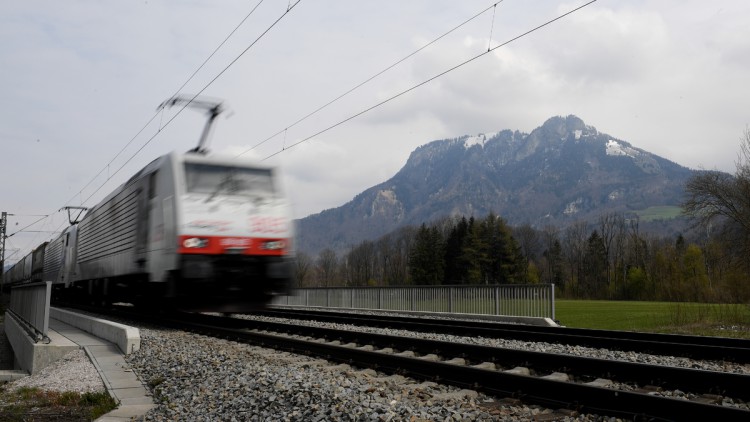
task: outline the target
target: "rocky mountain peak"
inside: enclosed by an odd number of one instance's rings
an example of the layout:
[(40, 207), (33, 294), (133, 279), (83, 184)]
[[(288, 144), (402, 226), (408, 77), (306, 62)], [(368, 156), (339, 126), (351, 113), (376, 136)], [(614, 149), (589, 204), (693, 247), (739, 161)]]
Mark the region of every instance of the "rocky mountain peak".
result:
[(605, 212), (627, 212), (659, 205), (678, 205), (682, 198), (685, 181), (691, 174), (690, 170), (598, 131), (576, 116), (552, 117), (528, 134), (509, 130), (433, 141), (415, 149), (402, 169), (389, 180), (364, 191), (346, 205), (304, 218), (299, 221), (299, 249), (313, 254), (326, 247), (342, 250), (366, 239), (375, 239), (403, 225), (417, 225), (447, 216), (458, 215), (482, 217), (491, 211), (505, 219), (510, 224), (530, 224), (537, 227), (553, 224), (561, 227), (583, 219), (593, 221)]
[(551, 134), (556, 135), (561, 138), (566, 138), (569, 134), (573, 134), (577, 131), (583, 131), (589, 129), (581, 119), (574, 115), (570, 115), (566, 117), (556, 116), (549, 119), (539, 128), (532, 132), (532, 136), (537, 131), (542, 131), (546, 134)]

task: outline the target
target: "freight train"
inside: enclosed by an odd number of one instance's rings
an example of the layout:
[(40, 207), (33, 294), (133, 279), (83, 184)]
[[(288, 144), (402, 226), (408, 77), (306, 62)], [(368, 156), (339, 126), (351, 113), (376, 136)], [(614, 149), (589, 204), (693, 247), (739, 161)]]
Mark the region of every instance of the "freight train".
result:
[(221, 158), (195, 151), (184, 153), (171, 153), (155, 159), (86, 213), (80, 221), (67, 227), (60, 236), (39, 246), (8, 270), (4, 276), (4, 287), (39, 281), (52, 281), (54, 299), (60, 297), (99, 303), (123, 302), (161, 307), (169, 305), (188, 310), (227, 312), (245, 312), (266, 304), (273, 296), (287, 293), (292, 281), (294, 253), (292, 219), (289, 205), (280, 188), (275, 168), (232, 158)]

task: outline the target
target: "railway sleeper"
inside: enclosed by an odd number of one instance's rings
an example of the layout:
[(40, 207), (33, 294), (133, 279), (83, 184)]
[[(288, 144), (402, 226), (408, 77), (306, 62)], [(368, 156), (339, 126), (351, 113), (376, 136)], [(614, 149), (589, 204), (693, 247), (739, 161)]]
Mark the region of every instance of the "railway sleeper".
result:
[(419, 359), (425, 360), (438, 362), (440, 361), (444, 361), (441, 357), (435, 354), (428, 354), (426, 355), (420, 356)]
[(567, 382), (571, 381), (570, 377), (567, 373), (559, 372), (554, 372), (550, 374), (545, 376), (541, 376), (540, 378), (542, 379), (546, 379), (556, 381)]
[(574, 418), (579, 416), (579, 412), (575, 410), (571, 409), (558, 409), (548, 413), (542, 413), (535, 415), (535, 421), (540, 422), (547, 422), (558, 421), (562, 419), (569, 418)]
[(511, 374), (526, 376), (530, 376), (532, 374), (531, 373), (529, 369), (530, 368), (517, 366), (517, 367), (503, 371), (503, 372)]
[(720, 395), (710, 394), (703, 394), (703, 395), (696, 397), (696, 398), (692, 400), (699, 403), (708, 404), (720, 404), (724, 401), (724, 397)]
[(465, 366), (468, 364), (464, 358), (456, 357), (458, 358), (454, 358), (444, 361), (444, 363), (456, 365)]
[(478, 369), (495, 370), (497, 369), (495, 363), (491, 362), (484, 362), (471, 366)]
[(594, 380), (586, 383), (584, 384), (595, 387), (604, 388), (608, 387), (614, 384), (613, 380), (602, 378), (598, 378)]
[(638, 388), (637, 387), (634, 391), (638, 393), (648, 394), (652, 394), (659, 393), (663, 391), (662, 387), (658, 386), (650, 385), (645, 385), (645, 386)]

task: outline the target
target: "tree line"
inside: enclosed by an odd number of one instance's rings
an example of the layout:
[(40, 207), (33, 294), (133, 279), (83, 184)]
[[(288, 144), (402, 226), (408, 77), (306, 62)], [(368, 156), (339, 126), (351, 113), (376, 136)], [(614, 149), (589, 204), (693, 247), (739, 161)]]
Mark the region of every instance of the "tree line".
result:
[(594, 222), (579, 221), (562, 229), (552, 225), (538, 229), (527, 224), (511, 228), (501, 216), (490, 214), (482, 218), (461, 216), (446, 218), (416, 227), (404, 227), (373, 241), (363, 241), (340, 256), (330, 249), (323, 250), (316, 258), (300, 253), (297, 260), (296, 280), (299, 286), (448, 285), (471, 284), (555, 283), (560, 297), (598, 299), (721, 302), (748, 302), (750, 298), (750, 132), (746, 129), (735, 175), (712, 171), (697, 172), (687, 183), (683, 210), (693, 223), (688, 233), (666, 236), (644, 232), (637, 217), (623, 213), (604, 213)]

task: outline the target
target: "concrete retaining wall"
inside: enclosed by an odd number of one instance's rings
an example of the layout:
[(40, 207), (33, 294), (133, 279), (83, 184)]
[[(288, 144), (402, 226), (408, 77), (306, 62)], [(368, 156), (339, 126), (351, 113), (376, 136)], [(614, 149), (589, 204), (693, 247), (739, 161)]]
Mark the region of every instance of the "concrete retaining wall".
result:
[(51, 341), (48, 345), (42, 342), (35, 343), (15, 318), (10, 313), (6, 312), (4, 321), (5, 327), (5, 333), (13, 349), (15, 357), (15, 367), (20, 368), (33, 375), (39, 372), (47, 366), (61, 358), (69, 352), (80, 348), (79, 346), (56, 332), (50, 331), (48, 335)]

